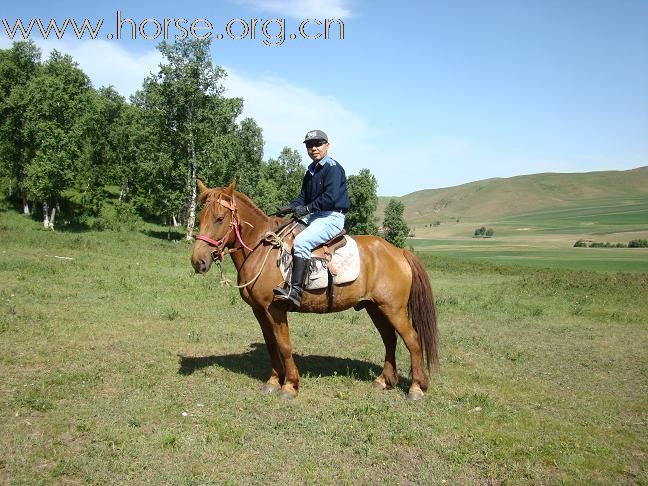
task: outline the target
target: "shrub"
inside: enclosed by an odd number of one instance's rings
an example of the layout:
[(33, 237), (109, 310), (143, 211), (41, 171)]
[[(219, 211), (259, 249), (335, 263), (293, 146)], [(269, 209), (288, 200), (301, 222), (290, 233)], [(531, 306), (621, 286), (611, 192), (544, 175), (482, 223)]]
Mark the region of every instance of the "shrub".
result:
[(489, 238), (493, 236), (495, 231), (491, 228), (487, 228), (483, 226), (479, 228), (477, 228), (474, 232), (474, 237), (480, 237)]
[(628, 247), (631, 248), (648, 248), (648, 240), (646, 239), (640, 239), (636, 240), (632, 240), (628, 243)]

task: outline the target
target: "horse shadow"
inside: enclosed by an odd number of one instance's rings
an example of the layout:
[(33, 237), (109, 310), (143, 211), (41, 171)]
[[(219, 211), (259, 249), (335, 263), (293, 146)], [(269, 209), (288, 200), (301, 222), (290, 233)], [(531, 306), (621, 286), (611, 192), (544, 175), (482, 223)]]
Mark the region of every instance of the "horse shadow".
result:
[[(188, 376), (198, 371), (215, 365), (234, 372), (244, 374), (252, 378), (262, 381), (267, 379), (270, 367), (270, 360), (264, 343), (252, 343), (247, 351), (241, 353), (218, 356), (214, 355), (208, 356), (185, 356), (179, 355), (179, 365), (178, 374)], [(293, 357), (302, 377), (312, 376), (319, 377), (348, 376), (358, 380), (371, 381), (382, 372), (382, 368), (374, 363), (361, 360), (318, 355), (307, 355), (293, 354)], [(399, 376), (399, 383), (403, 381), (403, 377)]]

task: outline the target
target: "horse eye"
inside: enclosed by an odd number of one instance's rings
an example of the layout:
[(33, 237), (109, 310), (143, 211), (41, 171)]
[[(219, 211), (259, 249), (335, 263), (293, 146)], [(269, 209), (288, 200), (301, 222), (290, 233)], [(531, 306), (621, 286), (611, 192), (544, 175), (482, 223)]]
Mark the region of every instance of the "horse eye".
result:
[(224, 219), (223, 216), (219, 216), (215, 218), (215, 222), (217, 223), (221, 223), (223, 220)]

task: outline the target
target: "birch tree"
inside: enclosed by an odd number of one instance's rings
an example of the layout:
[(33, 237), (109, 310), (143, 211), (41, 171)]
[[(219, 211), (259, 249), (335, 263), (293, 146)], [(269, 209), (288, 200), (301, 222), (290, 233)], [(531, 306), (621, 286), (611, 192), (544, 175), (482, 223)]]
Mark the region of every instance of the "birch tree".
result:
[(33, 155), (27, 162), (24, 172), (24, 190), (31, 199), (42, 203), (43, 225), (48, 228), (53, 228), (56, 211), (62, 193), (73, 186), (87, 150), (87, 140), (84, 122), (86, 110), (92, 102), (92, 88), (88, 77), (69, 56), (54, 50), (37, 74), (26, 86), (19, 106), (22, 110), (25, 136), (34, 147)]
[(41, 65), (40, 61), (41, 53), (36, 45), (31, 42), (15, 42), (10, 49), (0, 50), (0, 171), (9, 177), (9, 197), (13, 196), (12, 192), (14, 186), (22, 202), (24, 214), (31, 214), (24, 186), (25, 169), (29, 160), (33, 157), (35, 149), (34, 140), (27, 136), (24, 123), (24, 99), (28, 83), (37, 75)]
[[(207, 164), (214, 132), (218, 131), (217, 121), (218, 115), (214, 110), (217, 99), (221, 97), (223, 90), (221, 81), (226, 74), (222, 68), (213, 64), (209, 52), (210, 40), (184, 39), (171, 44), (163, 42), (158, 47), (165, 59), (158, 73), (150, 76), (145, 81), (143, 91), (144, 107), (155, 112), (161, 121), (159, 134), (168, 150), (164, 157), (169, 175), (178, 173), (180, 168), (184, 174), (182, 188), (177, 187), (174, 181), (167, 181), (174, 187), (165, 187), (166, 201), (172, 201), (180, 197), (184, 202), (187, 211), (186, 238), (191, 239), (195, 223), (197, 198), (196, 189), (196, 180), (201, 167)], [(169, 211), (168, 206), (163, 209)]]

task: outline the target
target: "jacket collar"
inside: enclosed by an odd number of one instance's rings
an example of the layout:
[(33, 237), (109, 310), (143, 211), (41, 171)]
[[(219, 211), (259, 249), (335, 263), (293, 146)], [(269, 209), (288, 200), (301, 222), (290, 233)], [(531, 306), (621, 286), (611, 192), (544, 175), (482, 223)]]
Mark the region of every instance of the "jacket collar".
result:
[(307, 167), (308, 171), (313, 175), (318, 164), (322, 166), (326, 164), (333, 165), (335, 164), (335, 162), (328, 154), (323, 157), (323, 158), (316, 162), (314, 161)]

